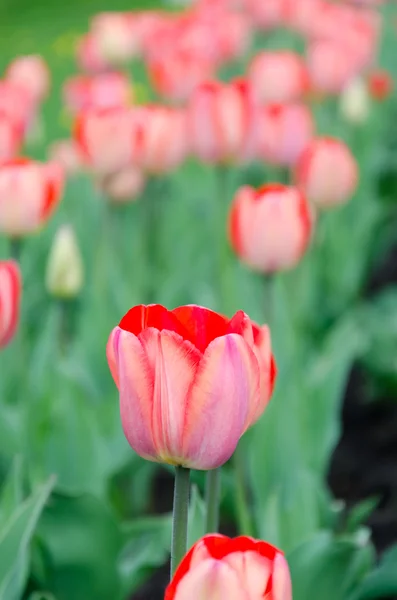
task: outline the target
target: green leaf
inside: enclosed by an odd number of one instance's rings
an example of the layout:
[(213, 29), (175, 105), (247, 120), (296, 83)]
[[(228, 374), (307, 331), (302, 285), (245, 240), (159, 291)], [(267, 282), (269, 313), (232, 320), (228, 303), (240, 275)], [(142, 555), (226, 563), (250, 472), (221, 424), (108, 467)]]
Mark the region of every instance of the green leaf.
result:
[(28, 574), (29, 558), (29, 546), (39, 518), (54, 485), (54, 478), (50, 478), (48, 482), (39, 488), (15, 510), (0, 537), (0, 600), (18, 600), (22, 594)]
[(379, 599), (397, 595), (397, 544), (385, 553), (379, 566), (366, 577), (359, 589), (354, 592), (349, 598), (349, 600), (368, 600)]
[(371, 497), (364, 500), (357, 504), (350, 512), (347, 518), (346, 527), (347, 532), (353, 532), (367, 520), (379, 504), (380, 499), (377, 495), (376, 497)]
[(14, 510), (23, 500), (22, 478), (23, 474), (22, 463), (22, 457), (17, 455), (14, 459), (6, 480), (1, 492), (0, 503), (0, 531), (1, 531)]
[(122, 535), (117, 521), (105, 503), (88, 494), (76, 497), (72, 497), (55, 493), (40, 522), (39, 534), (50, 558), (47, 565), (47, 576), (45, 582), (41, 582), (43, 587), (50, 590), (58, 600), (86, 600), (91, 597), (100, 600), (121, 600), (121, 581), (118, 566), (118, 559), (122, 544)]

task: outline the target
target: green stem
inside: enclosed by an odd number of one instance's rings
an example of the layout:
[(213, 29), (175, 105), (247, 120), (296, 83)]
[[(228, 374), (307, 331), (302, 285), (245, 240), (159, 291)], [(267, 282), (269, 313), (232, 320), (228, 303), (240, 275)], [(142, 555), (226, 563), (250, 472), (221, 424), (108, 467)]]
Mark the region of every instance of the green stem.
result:
[(272, 273), (268, 274), (263, 276), (264, 287), (264, 304), (265, 322), (270, 326), (272, 325), (274, 317), (274, 279), (275, 275)]
[(71, 301), (66, 299), (58, 299), (57, 302), (58, 306), (59, 320), (59, 347), (61, 355), (65, 355), (67, 351), (69, 345), (71, 341), (71, 307), (72, 309)]
[(186, 552), (187, 546), (188, 515), (189, 499), (189, 484), (190, 470), (182, 467), (176, 467), (175, 472), (175, 484), (174, 491), (173, 514), (172, 538), (171, 553), (171, 579)]
[(206, 478), (206, 533), (214, 533), (218, 532), (219, 526), (219, 516), (220, 494), (220, 468), (208, 471)]
[(223, 164), (218, 164), (215, 172), (216, 180), (216, 192), (214, 200), (216, 207), (218, 218), (214, 220), (214, 224), (215, 230), (214, 235), (218, 244), (217, 269), (215, 274), (216, 280), (216, 287), (219, 291), (219, 309), (224, 312), (227, 312), (227, 307), (229, 291), (227, 283), (226, 272), (228, 253), (228, 242), (226, 238), (227, 216), (229, 201), (228, 194), (229, 170), (227, 166)]
[(144, 219), (143, 233), (145, 237), (144, 246), (144, 254), (147, 261), (145, 295), (144, 301), (147, 305), (156, 301), (156, 292), (158, 288), (157, 275), (158, 277), (160, 256), (159, 245), (159, 233), (161, 229), (161, 207), (163, 200), (163, 181), (158, 177), (153, 176), (148, 182), (142, 202), (143, 203)]
[(9, 245), (10, 257), (19, 263), (21, 254), (22, 248), (23, 243), (21, 238), (20, 238), (13, 237), (9, 238)]
[(236, 489), (236, 508), (239, 533), (249, 536), (254, 536), (252, 519), (249, 510), (249, 505), (247, 495), (247, 491), (245, 462), (244, 458), (245, 458), (242, 446), (239, 444), (233, 456), (234, 470)]

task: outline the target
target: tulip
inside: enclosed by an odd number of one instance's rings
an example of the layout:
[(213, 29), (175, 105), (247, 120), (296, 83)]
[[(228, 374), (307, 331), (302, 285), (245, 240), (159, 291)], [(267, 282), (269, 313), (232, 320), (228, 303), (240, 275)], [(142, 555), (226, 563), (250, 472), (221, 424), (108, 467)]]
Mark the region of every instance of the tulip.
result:
[(91, 33), (96, 40), (99, 55), (107, 62), (111, 64), (116, 64), (125, 63), (140, 54), (139, 40), (135, 34), (133, 26), (133, 17), (130, 13), (114, 12), (105, 12), (99, 14), (94, 17), (91, 23)]
[(79, 75), (69, 79), (65, 83), (63, 91), (64, 101), (69, 111), (73, 114), (93, 108), (115, 108), (128, 106), (131, 102), (133, 96), (131, 84), (126, 76), (120, 73), (112, 72), (91, 76)]
[(309, 79), (306, 67), (302, 58), (296, 53), (289, 51), (279, 51), (277, 52), (261, 52), (255, 56), (249, 68), (249, 78), (255, 95), (258, 100), (263, 103), (278, 103), (291, 102), (298, 99), (309, 89)]
[(249, 537), (243, 536), (232, 539), (222, 535), (213, 534), (204, 536), (190, 550), (183, 559), (165, 593), (165, 600), (190, 600), (194, 598), (206, 600), (257, 600), (292, 600), (292, 588), (288, 565), (282, 552), (267, 542), (259, 541)]
[(20, 126), (12, 119), (11, 119), (5, 114), (0, 114), (0, 161), (8, 160), (16, 155), (20, 147), (23, 137), (23, 132)]
[(22, 135), (26, 133), (32, 120), (35, 115), (36, 107), (32, 97), (25, 87), (10, 80), (2, 80), (0, 83), (0, 113), (2, 117), (8, 118)]
[(138, 143), (138, 128), (136, 115), (132, 109), (120, 107), (103, 109), (92, 109), (84, 112), (77, 118), (75, 130), (75, 140), (88, 166), (92, 168), (94, 172), (103, 175), (113, 174), (132, 164), (136, 159)]
[(60, 200), (63, 186), (63, 171), (57, 163), (42, 163), (28, 159), (20, 158), (0, 164), (0, 231), (12, 238), (20, 237), (37, 231), (51, 216)]
[(109, 175), (102, 179), (100, 186), (106, 198), (111, 202), (115, 204), (123, 203), (138, 199), (142, 193), (145, 185), (145, 177), (141, 170), (136, 167), (130, 166), (112, 175)]
[(90, 33), (80, 38), (76, 48), (76, 57), (77, 63), (81, 70), (93, 73), (99, 73), (108, 70), (110, 67), (109, 63), (101, 56), (99, 47), (98, 46), (98, 40)]
[(18, 85), (27, 91), (36, 105), (44, 100), (48, 94), (50, 86), (50, 76), (48, 68), (43, 58), (38, 55), (30, 55), (16, 58), (8, 67), (6, 73), (6, 79)]
[(48, 154), (50, 160), (59, 164), (67, 176), (72, 176), (82, 171), (83, 169), (83, 158), (75, 141), (71, 139), (66, 139), (62, 140), (59, 140), (55, 142), (50, 146)]
[(21, 290), (21, 277), (19, 268), (17, 263), (11, 259), (7, 261), (0, 261), (0, 348), (5, 346), (11, 339), (15, 333), (18, 324)]
[(236, 80), (229, 84), (224, 84), (217, 82), (207, 82), (197, 87), (191, 98), (188, 110), (188, 129), (193, 151), (201, 160), (214, 163), (242, 160), (245, 145), (253, 112), (253, 101), (249, 85), (244, 80)]
[(238, 191), (231, 208), (229, 219), (229, 236), (233, 249), (242, 261), (252, 268), (261, 272), (268, 273), (291, 268), (300, 260), (309, 243), (312, 226), (312, 220), (309, 206), (304, 196), (298, 189), (279, 184), (270, 184), (256, 190), (249, 186), (244, 186)]
[(367, 86), (362, 78), (355, 78), (343, 91), (340, 98), (340, 110), (343, 117), (347, 122), (357, 125), (359, 125), (367, 121), (370, 109), (370, 101)]
[(260, 28), (266, 30), (278, 27), (285, 23), (287, 16), (288, 0), (247, 0), (247, 7), (255, 24)]
[(311, 43), (308, 48), (307, 61), (309, 73), (313, 88), (319, 92), (329, 94), (338, 94), (348, 85), (350, 81), (356, 77), (360, 70), (355, 59), (355, 55), (343, 44), (330, 40), (320, 40)]
[(304, 104), (276, 104), (263, 107), (256, 112), (252, 122), (247, 145), (249, 149), (248, 154), (261, 159), (271, 164), (281, 166), (293, 166), (302, 152), (314, 135), (314, 122), (310, 111)]
[(53, 297), (64, 300), (69, 300), (77, 297), (80, 292), (83, 285), (84, 274), (83, 273), (83, 263), (82, 259), (73, 228), (67, 225), (60, 227), (55, 236), (51, 249), (47, 265), (46, 278), (46, 286), (48, 291)]
[(376, 100), (381, 101), (389, 97), (392, 92), (393, 88), (393, 80), (390, 74), (386, 71), (378, 70), (373, 70), (368, 76), (368, 86), (369, 92), (372, 98)]
[(349, 149), (343, 141), (331, 138), (317, 138), (309, 144), (300, 157), (296, 169), (295, 177), (297, 186), (302, 190), (310, 201), (320, 208), (326, 208), (345, 203), (353, 194), (357, 186), (358, 178), (358, 168), (356, 160)]
[(137, 154), (137, 163), (146, 172), (154, 174), (166, 173), (174, 169), (181, 164), (187, 155), (188, 147), (187, 140), (186, 117), (185, 111), (155, 105), (138, 108), (135, 113), (139, 130), (139, 142)]
[[(170, 311), (159, 305), (133, 307), (112, 331), (107, 346), (107, 354), (110, 370), (119, 390), (121, 418), (125, 435), (130, 445), (139, 455), (148, 460), (203, 470), (214, 469), (226, 462), (233, 453), (240, 437), (263, 411), (268, 401), (261, 393), (271, 393), (275, 373), (265, 331), (261, 343), (248, 316), (240, 310), (231, 320), (209, 310), (195, 305), (180, 307)], [(264, 364), (268, 370), (261, 381), (260, 369)], [(255, 336), (258, 343), (255, 349)]]

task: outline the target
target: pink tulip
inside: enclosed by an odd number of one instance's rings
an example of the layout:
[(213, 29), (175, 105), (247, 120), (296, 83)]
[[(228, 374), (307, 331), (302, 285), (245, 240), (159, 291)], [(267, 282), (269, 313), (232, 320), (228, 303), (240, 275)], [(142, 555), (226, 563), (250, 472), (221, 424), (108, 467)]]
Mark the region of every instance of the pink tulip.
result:
[(41, 163), (27, 159), (19, 158), (0, 164), (0, 231), (11, 237), (20, 237), (37, 231), (50, 217), (54, 211), (61, 197), (63, 182), (63, 171), (56, 163)]
[(26, 133), (30, 124), (35, 116), (36, 111), (36, 107), (32, 97), (25, 87), (8, 80), (2, 80), (0, 83), (0, 114), (4, 117), (8, 118), (22, 134)]
[(314, 135), (314, 122), (310, 111), (304, 104), (290, 104), (280, 105), (263, 106), (256, 114), (251, 126), (249, 138), (250, 154), (255, 156), (271, 164), (283, 166), (291, 166), (295, 164), (302, 151)]
[(48, 94), (50, 86), (50, 74), (47, 66), (43, 58), (38, 55), (29, 55), (16, 58), (8, 67), (6, 73), (6, 79), (26, 90), (36, 105), (43, 101)]
[(154, 173), (164, 173), (173, 170), (181, 164), (187, 155), (188, 147), (187, 140), (186, 117), (185, 111), (170, 108), (156, 105), (139, 108), (135, 111), (139, 129), (139, 142), (137, 158), (137, 163), (145, 172)]
[(290, 102), (298, 99), (308, 91), (309, 85), (309, 79), (306, 67), (302, 58), (294, 52), (286, 51), (266, 52), (260, 53), (254, 57), (249, 69), (249, 79), (251, 82), (253, 90), (258, 100), (263, 103), (279, 103)]
[(103, 72), (110, 68), (109, 62), (105, 60), (100, 53), (100, 49), (98, 46), (98, 40), (90, 33), (80, 38), (80, 39), (76, 47), (76, 58), (79, 68), (84, 71), (91, 73), (98, 73)]
[(18, 264), (12, 260), (0, 261), (0, 348), (9, 343), (15, 333), (18, 324), (21, 290), (21, 277)]
[(249, 186), (242, 187), (237, 193), (232, 205), (229, 220), (229, 235), (232, 247), (241, 260), (253, 269), (262, 272), (273, 272), (294, 267), (299, 261), (309, 244), (312, 226), (312, 220), (309, 206), (305, 198), (296, 188), (277, 184), (270, 184), (256, 190)]
[(242, 160), (245, 150), (246, 140), (254, 113), (254, 103), (249, 85), (244, 80), (236, 80), (228, 84), (224, 84), (217, 82), (207, 82), (197, 87), (191, 98), (188, 109), (188, 130), (193, 152), (202, 160), (208, 162), (222, 162)]
[(317, 138), (310, 143), (302, 154), (296, 166), (296, 183), (299, 187), (314, 204), (320, 207), (325, 208), (345, 203), (354, 193), (358, 180), (358, 167), (356, 161), (348, 147), (340, 140), (329, 138)]
[(134, 18), (132, 13), (122, 12), (104, 12), (97, 15), (92, 19), (90, 31), (96, 42), (99, 54), (104, 60), (110, 64), (117, 64), (124, 63), (139, 55), (141, 51), (140, 41), (134, 30)]
[(50, 146), (48, 156), (51, 161), (59, 164), (67, 176), (72, 176), (82, 171), (84, 167), (83, 157), (75, 141), (71, 139), (66, 139), (62, 140), (59, 140), (55, 142)]
[(204, 600), (292, 600), (291, 580), (288, 565), (282, 552), (267, 542), (259, 541), (249, 537), (243, 536), (232, 539), (218, 534), (211, 534), (203, 537), (193, 546), (183, 559), (165, 593), (165, 600), (192, 600), (196, 598)]
[(112, 72), (102, 74), (93, 76), (79, 75), (69, 79), (65, 82), (63, 92), (64, 101), (69, 111), (74, 114), (92, 108), (110, 108), (127, 106), (131, 103), (132, 97), (132, 85), (126, 76), (121, 73)]
[(255, 24), (262, 29), (269, 30), (280, 26), (286, 21), (288, 5), (288, 0), (247, 0), (247, 6)]
[(100, 181), (100, 186), (106, 198), (113, 204), (120, 204), (132, 201), (138, 199), (142, 193), (145, 185), (145, 178), (143, 172), (136, 167), (131, 166), (105, 177)]
[(133, 109), (120, 107), (118, 108), (94, 109), (81, 113), (76, 121), (75, 134), (75, 139), (79, 149), (82, 154), (87, 165), (97, 173), (105, 175), (115, 173), (131, 165), (136, 161), (139, 134), (137, 119)]
[(23, 138), (23, 132), (20, 126), (15, 121), (11, 119), (5, 114), (0, 114), (0, 161), (8, 160), (17, 154), (21, 145)]
[[(253, 324), (241, 310), (230, 320), (207, 309), (195, 305), (180, 307), (170, 311), (159, 305), (133, 307), (111, 333), (107, 347), (107, 355), (110, 369), (119, 391), (122, 426), (129, 444), (141, 456), (149, 460), (203, 470), (217, 468), (230, 458), (241, 436), (265, 408), (267, 401), (261, 394), (260, 365), (270, 364), (272, 359), (263, 355), (270, 352), (270, 346), (263, 340), (255, 351)], [(269, 380), (268, 391), (272, 388), (275, 371), (269, 367), (267, 376)], [(255, 353), (263, 354), (259, 363)]]

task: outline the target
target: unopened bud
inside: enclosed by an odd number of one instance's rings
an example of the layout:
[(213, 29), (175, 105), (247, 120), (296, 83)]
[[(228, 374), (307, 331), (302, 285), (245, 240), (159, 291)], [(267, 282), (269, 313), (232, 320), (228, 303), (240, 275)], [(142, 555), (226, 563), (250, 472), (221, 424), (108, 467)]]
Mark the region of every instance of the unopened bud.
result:
[(362, 78), (355, 79), (347, 85), (341, 94), (340, 101), (340, 110), (343, 117), (347, 122), (357, 125), (362, 124), (367, 121), (370, 109), (370, 101), (367, 86)]
[(68, 225), (63, 225), (56, 233), (50, 253), (46, 273), (46, 284), (48, 292), (53, 296), (60, 299), (73, 299), (78, 295), (83, 285), (84, 276), (82, 259), (73, 228)]

